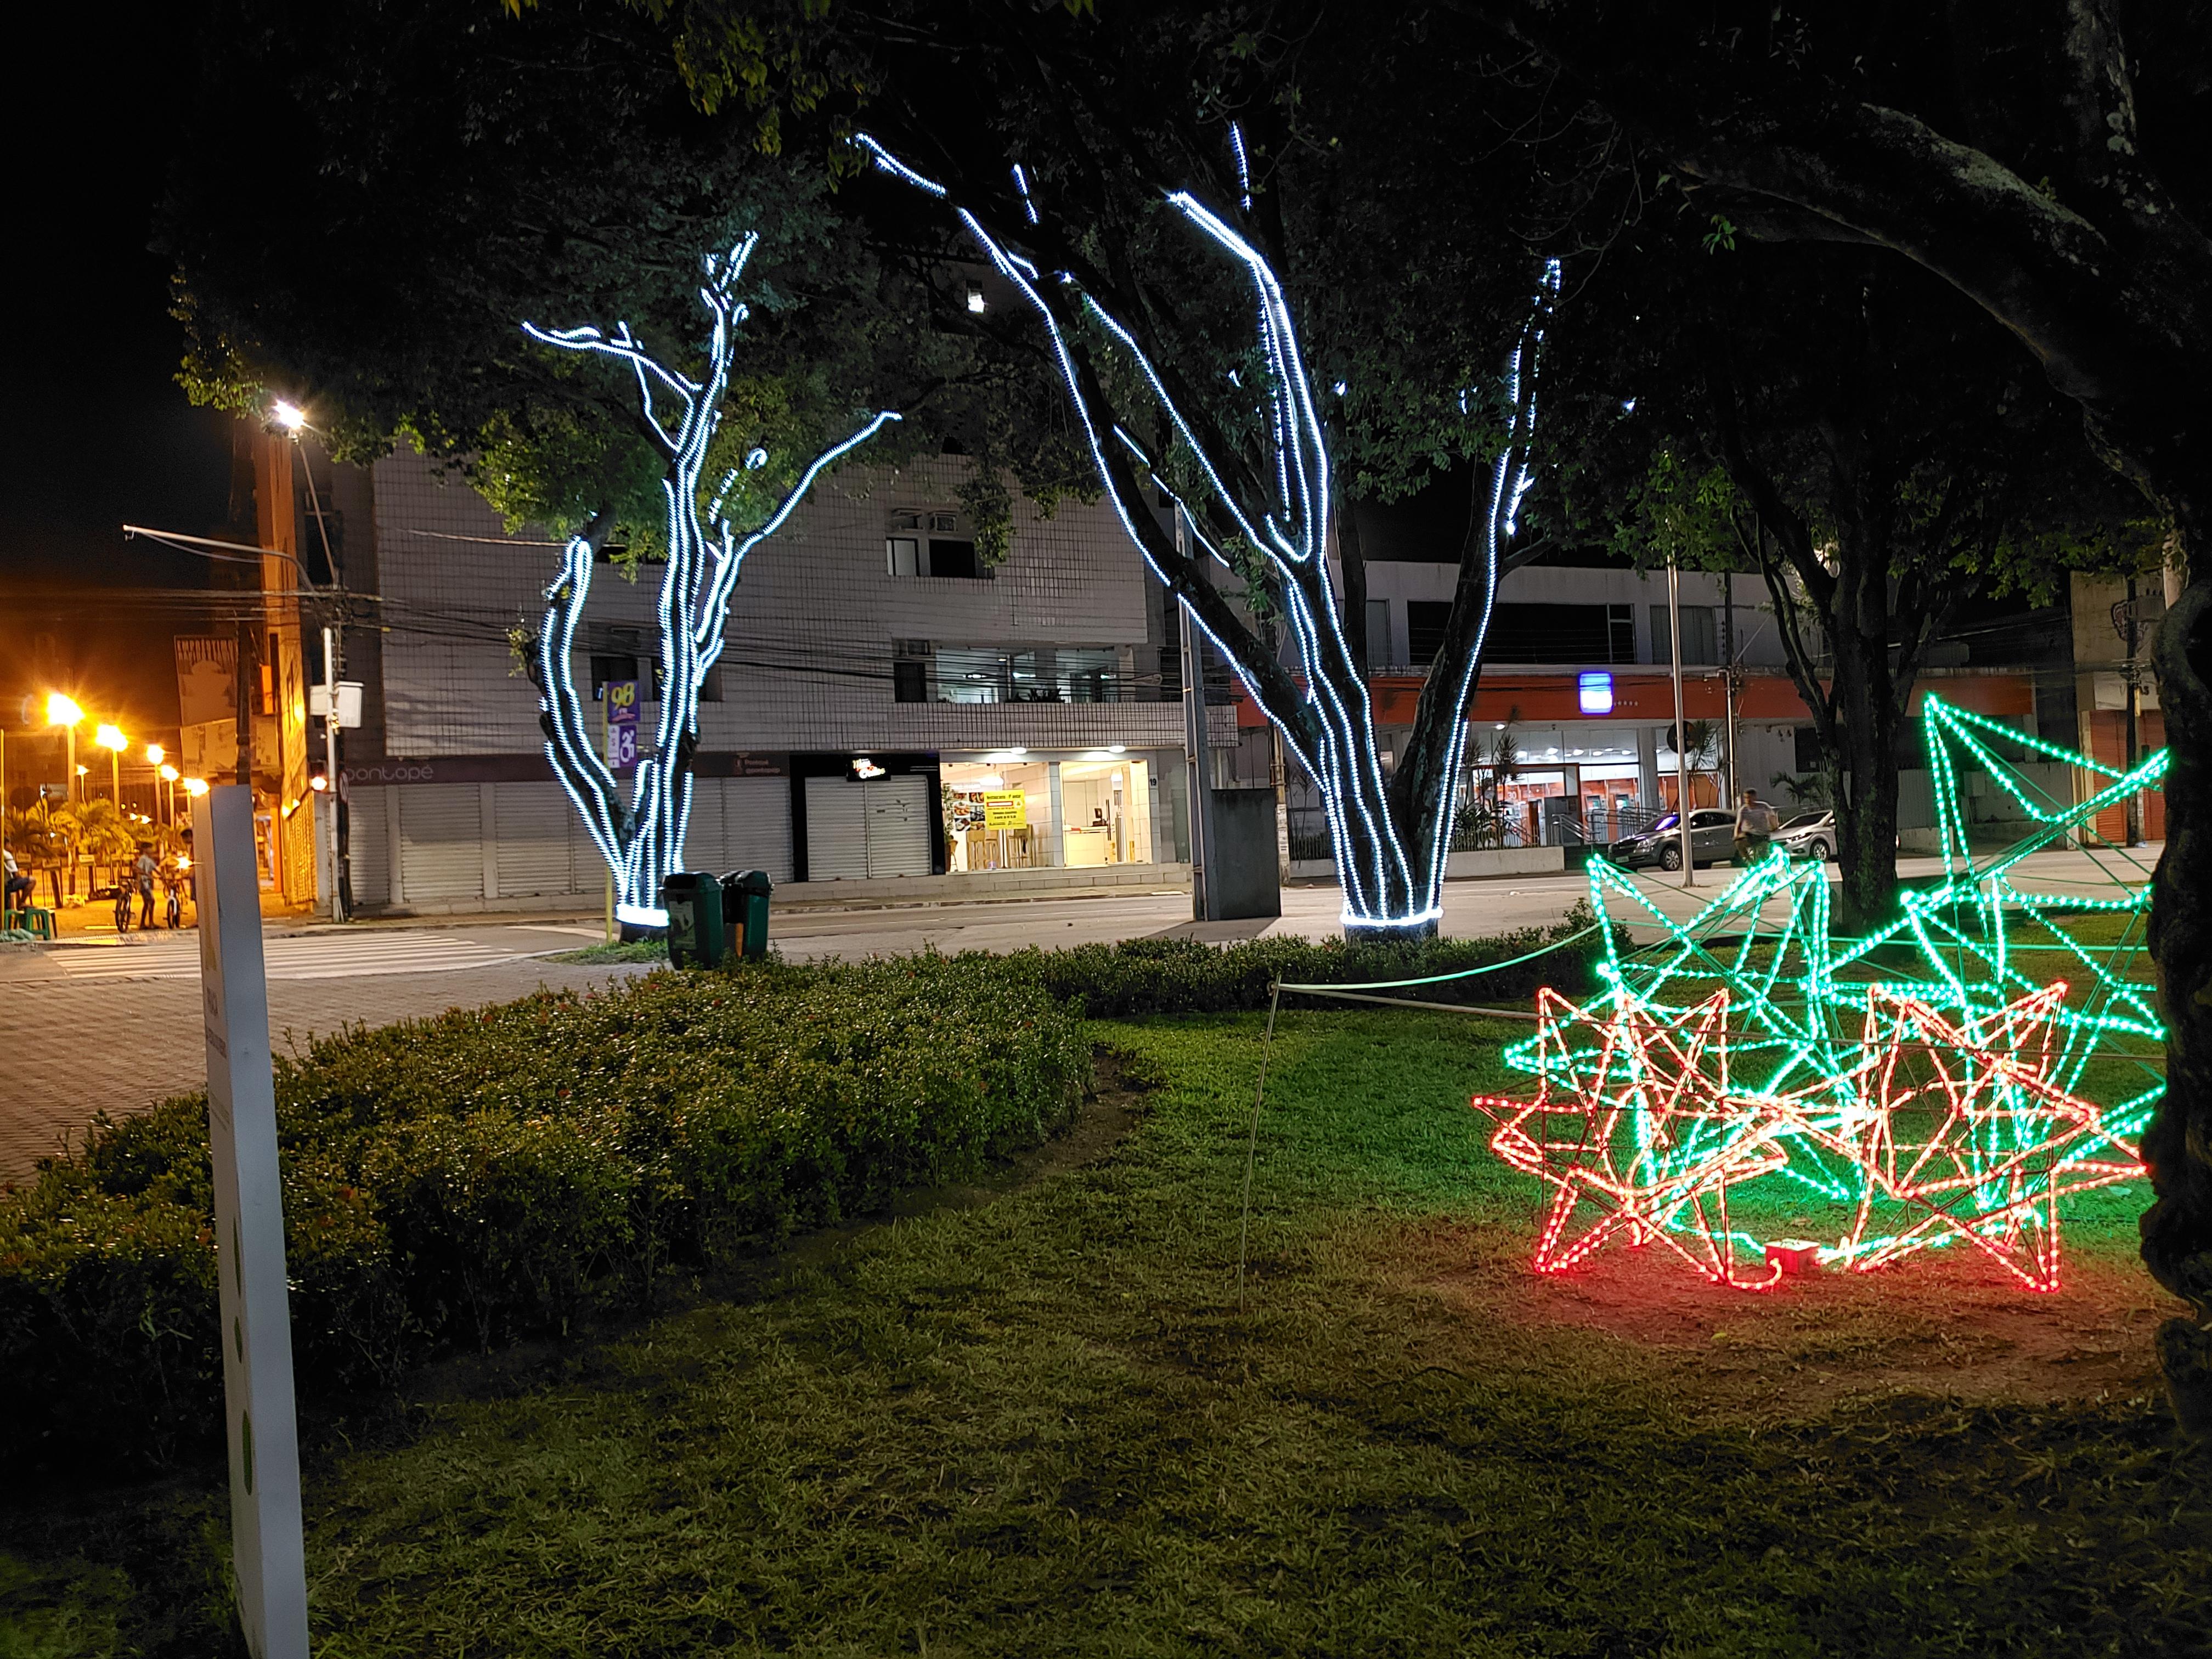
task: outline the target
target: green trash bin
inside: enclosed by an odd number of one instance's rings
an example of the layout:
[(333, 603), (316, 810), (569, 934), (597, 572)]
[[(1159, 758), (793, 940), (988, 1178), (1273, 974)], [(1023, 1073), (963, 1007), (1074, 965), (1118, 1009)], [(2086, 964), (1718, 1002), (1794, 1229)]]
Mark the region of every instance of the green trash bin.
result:
[(723, 905), (732, 937), (732, 947), (750, 959), (764, 957), (768, 948), (769, 902), (773, 883), (766, 872), (755, 870), (730, 874), (723, 878)]
[(661, 903), (668, 915), (667, 943), (670, 963), (678, 968), (695, 963), (710, 968), (718, 964), (724, 954), (725, 939), (722, 884), (714, 874), (703, 872), (678, 872), (665, 878), (660, 892)]

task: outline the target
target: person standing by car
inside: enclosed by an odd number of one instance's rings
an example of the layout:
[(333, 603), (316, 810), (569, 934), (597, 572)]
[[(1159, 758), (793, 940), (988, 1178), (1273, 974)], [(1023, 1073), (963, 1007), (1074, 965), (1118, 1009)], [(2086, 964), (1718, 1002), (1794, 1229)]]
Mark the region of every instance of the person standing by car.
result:
[(1767, 853), (1778, 818), (1771, 807), (1759, 799), (1754, 790), (1741, 791), (1735, 826), (1735, 862), (1747, 868)]

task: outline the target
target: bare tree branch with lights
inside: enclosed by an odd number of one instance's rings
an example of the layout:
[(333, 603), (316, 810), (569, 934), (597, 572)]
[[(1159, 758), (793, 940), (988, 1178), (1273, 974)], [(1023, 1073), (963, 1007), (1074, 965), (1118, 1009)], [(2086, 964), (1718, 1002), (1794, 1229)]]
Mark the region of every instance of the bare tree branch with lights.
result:
[[(1255, 310), (1262, 383), (1231, 389), (1237, 407), (1215, 406), (1110, 299), (1110, 287), (1062, 248), (1040, 260), (1022, 250), (1050, 243), (1047, 232), (1012, 233), (862, 134), (858, 141), (882, 170), (947, 203), (969, 236), (1042, 321), (1106, 494), (1152, 570), (1225, 658), (1318, 788), (1328, 817), (1348, 933), (1406, 937), (1434, 933), (1455, 803), (1464, 771), (1466, 725), (1500, 577), (1516, 527), (1516, 509), (1531, 481), (1537, 355), (1559, 283), (1557, 262), (1546, 266), (1506, 376), (1507, 432), (1492, 466), (1479, 555), (1465, 562), (1449, 629), (1405, 751), (1387, 775), (1378, 750), (1366, 672), (1329, 567), (1340, 495), (1330, 447), (1286, 294), (1273, 263), (1226, 210), (1218, 211), (1188, 191), (1164, 191), (1166, 206), (1241, 274)], [(1296, 650), (1294, 670), (1247, 616), (1255, 609), (1282, 617)], [(1241, 577), (1250, 603), (1244, 611), (1209, 578), (1209, 560)], [(1185, 544), (1156, 514), (1147, 488), (1179, 507), (1190, 536)], [(1012, 171), (1027, 225), (1042, 224), (1020, 168)], [(1256, 445), (1240, 442), (1234, 429), (1248, 422), (1263, 435)]]
[[(556, 331), (523, 324), (532, 337), (557, 349), (606, 356), (628, 366), (634, 374), (647, 434), (665, 456), (665, 560), (658, 610), (663, 683), (653, 748), (641, 752), (629, 797), (592, 738), (571, 667), (597, 557), (614, 524), (604, 513), (567, 542), (528, 659), (550, 761), (614, 876), (617, 917), (628, 928), (665, 926), (661, 883), (680, 868), (690, 807), (701, 689), (723, 650), (729, 607), (744, 558), (783, 525), (821, 473), (900, 416), (880, 410), (851, 435), (817, 455), (762, 526), (741, 536), (725, 513), (739, 471), (727, 468), (708, 500), (702, 479), (721, 422), (736, 328), (749, 314), (733, 291), (758, 239), (750, 233), (726, 252), (704, 256), (699, 298), (711, 322), (704, 380), (695, 380), (652, 356), (625, 323), (609, 333), (590, 325)], [(767, 451), (755, 448), (744, 459), (749, 469), (766, 465)]]

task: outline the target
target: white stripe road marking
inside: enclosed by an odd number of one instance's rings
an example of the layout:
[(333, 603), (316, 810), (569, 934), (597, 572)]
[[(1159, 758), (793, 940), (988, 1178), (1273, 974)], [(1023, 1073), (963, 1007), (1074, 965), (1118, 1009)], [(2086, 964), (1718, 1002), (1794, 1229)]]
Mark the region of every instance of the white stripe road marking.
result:
[[(439, 933), (395, 933), (355, 939), (276, 938), (268, 940), (265, 960), (271, 980), (303, 981), (416, 973), (445, 972), (501, 965), (532, 959), (531, 956)], [(147, 945), (57, 951), (51, 957), (65, 977), (79, 981), (131, 979), (178, 980), (197, 978), (199, 969), (197, 939), (173, 937)]]

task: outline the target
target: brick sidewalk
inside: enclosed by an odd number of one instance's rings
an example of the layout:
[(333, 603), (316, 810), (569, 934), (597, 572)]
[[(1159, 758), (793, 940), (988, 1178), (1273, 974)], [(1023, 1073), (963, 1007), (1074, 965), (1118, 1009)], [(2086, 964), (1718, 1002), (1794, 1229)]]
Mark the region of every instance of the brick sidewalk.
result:
[[(0, 1185), (23, 1180), (37, 1158), (73, 1144), (96, 1109), (125, 1114), (205, 1085), (205, 1059), (198, 980), (70, 982), (42, 975), (0, 978)], [(346, 1024), (378, 1024), (520, 997), (541, 985), (556, 988), (603, 985), (634, 967), (586, 967), (532, 961), (473, 969), (307, 981), (272, 981), (270, 987), (272, 1039), (278, 1054)]]

